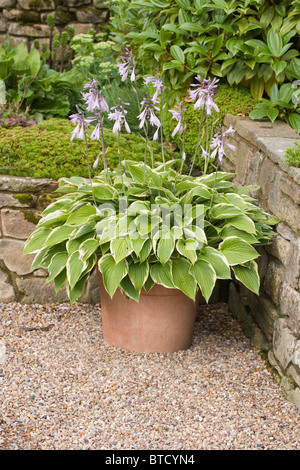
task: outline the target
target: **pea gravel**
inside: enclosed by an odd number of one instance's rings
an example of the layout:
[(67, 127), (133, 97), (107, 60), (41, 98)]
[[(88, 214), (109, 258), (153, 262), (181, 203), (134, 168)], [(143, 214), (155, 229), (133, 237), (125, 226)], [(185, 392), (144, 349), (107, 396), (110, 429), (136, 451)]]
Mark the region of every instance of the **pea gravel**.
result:
[(200, 308), (192, 346), (189, 350), (172, 354), (134, 353), (108, 345), (102, 338), (100, 306), (77, 304), (30, 305), (11, 304), (0, 304), (0, 367), (1, 371), (0, 430), (0, 449), (5, 450), (225, 450), (259, 449), (264, 450), (300, 450), (300, 413), (296, 406), (285, 399), (279, 386), (256, 351), (251, 346), (224, 303)]

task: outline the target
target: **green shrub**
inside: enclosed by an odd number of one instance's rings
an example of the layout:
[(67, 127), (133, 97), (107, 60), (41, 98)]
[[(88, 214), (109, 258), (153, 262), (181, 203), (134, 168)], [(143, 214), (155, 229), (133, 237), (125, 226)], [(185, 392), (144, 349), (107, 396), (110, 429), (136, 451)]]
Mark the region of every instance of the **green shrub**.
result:
[[(255, 106), (256, 102), (251, 96), (248, 89), (240, 86), (231, 86), (224, 83), (219, 85), (219, 92), (216, 96), (215, 101), (219, 108), (220, 112), (214, 115), (215, 122), (214, 126), (222, 125), (224, 117), (227, 113), (235, 115), (247, 115), (252, 111)], [(185, 141), (185, 150), (188, 161), (194, 156), (197, 140), (202, 110), (194, 110), (194, 104), (187, 102), (183, 105), (186, 110), (184, 113), (184, 119), (186, 127), (184, 139)], [(172, 139), (172, 133), (176, 125), (170, 112), (165, 111), (164, 116), (164, 129), (165, 139), (176, 144), (179, 147), (181, 147), (181, 136), (178, 134)], [(201, 160), (201, 147), (200, 147), (195, 164), (201, 168), (203, 167), (203, 160)], [(206, 143), (206, 127), (204, 126), (200, 143), (205, 149)], [(208, 118), (209, 126), (209, 134), (211, 131), (211, 117)]]
[(208, 75), (226, 78), (230, 85), (243, 83), (249, 85), (253, 98), (260, 99), (264, 93), (269, 94), (271, 88), (274, 83), (282, 84), (289, 79), (287, 69), (291, 60), (299, 55), (300, 5), (298, 0), (283, 0), (279, 1), (267, 0), (187, 0), (119, 0), (111, 3), (111, 36), (120, 50), (124, 44), (131, 47), (143, 75), (158, 67), (163, 75), (164, 81), (170, 91), (170, 100), (185, 92), (194, 76), (199, 73), (203, 78)]
[(300, 143), (296, 141), (294, 142), (295, 146), (293, 147), (291, 147), (287, 149), (285, 154), (287, 162), (291, 164), (292, 166), (300, 168)]
[(0, 102), (3, 113), (2, 117), (6, 118), (13, 116), (29, 116), (38, 121), (54, 117), (67, 117), (70, 110), (70, 101), (69, 99), (71, 92), (76, 91), (76, 78), (72, 72), (61, 73), (49, 68), (49, 65), (45, 64), (39, 51), (34, 47), (29, 53), (26, 43), (20, 43), (17, 47), (13, 48), (10, 39), (7, 35), (7, 46), (0, 45), (0, 87), (1, 93)]
[[(85, 147), (85, 142), (77, 139), (70, 141), (73, 124), (67, 120), (51, 119), (37, 125), (24, 128), (18, 126), (0, 130), (0, 173), (22, 176), (29, 176), (37, 178), (55, 178), (76, 176), (88, 177)], [(121, 153), (121, 159), (144, 160), (144, 139), (136, 134), (122, 134), (120, 139)], [(110, 129), (105, 129), (105, 138), (109, 168), (118, 168), (118, 144), (116, 135), (112, 133)], [(101, 150), (101, 142), (88, 139), (88, 147), (91, 166), (92, 166)], [(152, 145), (156, 160), (160, 160), (160, 145), (154, 142)], [(92, 176), (97, 175), (103, 168), (103, 163), (100, 159), (97, 169), (92, 170)], [(151, 155), (148, 151), (148, 163), (151, 163)]]

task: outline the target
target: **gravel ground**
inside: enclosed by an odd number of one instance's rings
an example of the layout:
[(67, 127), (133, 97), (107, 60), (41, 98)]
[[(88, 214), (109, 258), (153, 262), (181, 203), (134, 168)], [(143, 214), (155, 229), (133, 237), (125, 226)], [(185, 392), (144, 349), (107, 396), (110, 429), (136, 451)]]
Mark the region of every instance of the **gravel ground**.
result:
[(300, 450), (300, 414), (296, 407), (285, 399), (279, 386), (269, 372), (264, 362), (253, 348), (230, 313), (226, 304), (200, 308), (193, 344), (189, 350), (171, 354), (150, 354), (129, 352), (109, 345), (102, 339), (100, 306), (74, 304), (46, 305), (23, 305), (13, 303), (0, 305), (0, 364), (1, 374), (0, 433), (0, 450), (115, 450), (119, 449), (134, 450)]

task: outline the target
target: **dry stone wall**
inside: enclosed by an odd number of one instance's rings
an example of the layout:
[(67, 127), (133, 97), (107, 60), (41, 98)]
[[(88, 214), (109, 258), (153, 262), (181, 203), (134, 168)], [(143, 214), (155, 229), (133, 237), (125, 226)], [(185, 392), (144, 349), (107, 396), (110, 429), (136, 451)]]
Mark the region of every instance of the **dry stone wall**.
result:
[(296, 141), (300, 142), (300, 136), (284, 122), (254, 121), (248, 118), (227, 115), (224, 122), (226, 128), (232, 125), (236, 132), (228, 140), (236, 146), (236, 151), (228, 150), (223, 162), (223, 170), (235, 172), (235, 181), (238, 186), (247, 185), (258, 185), (259, 189), (252, 192), (253, 197), (257, 198), (258, 204), (269, 213), (280, 219), (273, 244), (260, 250), (259, 269), (261, 280), (261, 290), (259, 297), (235, 282), (230, 283), (229, 302), (232, 312), (243, 326), (245, 333), (251, 340), (253, 345), (263, 352), (279, 379), (287, 398), (294, 402), (300, 409), (300, 168), (291, 167), (285, 160), (285, 150)]
[[(65, 288), (56, 294), (53, 282), (47, 283), (47, 271), (43, 269), (32, 270), (31, 266), (35, 255), (23, 255), (24, 245), (26, 240), (35, 228), (41, 212), (55, 197), (54, 192), (58, 185), (56, 181), (45, 179), (41, 180), (0, 175), (0, 302), (42, 303), (62, 302), (69, 301)], [(94, 272), (80, 301), (91, 303), (99, 303), (99, 286), (96, 272)]]
[(83, 33), (87, 33), (91, 27), (100, 32), (103, 24), (107, 23), (108, 17), (108, 10), (104, 0), (0, 0), (0, 43), (5, 43), (5, 37), (8, 33), (12, 40), (13, 47), (22, 42), (27, 44), (31, 47), (34, 39), (39, 39), (41, 43), (44, 42), (48, 43), (50, 32), (47, 22), (47, 15), (52, 13), (55, 17), (55, 23), (56, 27), (54, 34), (62, 31), (68, 26), (74, 27), (75, 34)]

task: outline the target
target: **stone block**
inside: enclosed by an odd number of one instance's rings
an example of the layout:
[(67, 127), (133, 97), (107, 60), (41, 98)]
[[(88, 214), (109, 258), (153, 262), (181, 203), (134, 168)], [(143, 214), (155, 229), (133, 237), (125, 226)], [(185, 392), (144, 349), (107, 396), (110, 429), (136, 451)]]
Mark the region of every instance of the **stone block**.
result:
[(285, 319), (280, 318), (275, 321), (274, 327), (273, 346), (273, 351), (274, 355), (278, 360), (281, 367), (285, 370), (288, 366), (292, 359), (294, 351), (296, 338), (291, 332), (289, 328)]
[(293, 379), (298, 386), (300, 386), (300, 369), (296, 368), (292, 363), (288, 368), (287, 370), (287, 374), (289, 374)]
[(33, 22), (31, 23), (39, 22), (39, 13), (33, 10), (23, 11), (25, 10), (15, 9), (4, 9), (2, 12), (3, 16), (7, 19), (13, 21), (19, 21), (23, 23), (26, 22)]
[(76, 17), (78, 22), (87, 23), (91, 23), (95, 24), (100, 23), (106, 22), (105, 21), (107, 17), (107, 11), (105, 10), (100, 10), (93, 7), (85, 7), (87, 8), (78, 9), (76, 12)]
[(16, 301), (15, 294), (13, 287), (9, 282), (8, 275), (5, 273), (0, 269), (0, 303), (6, 303)]
[(39, 277), (35, 277), (33, 278), (20, 278), (16, 279), (17, 287), (19, 291), (19, 301), (24, 304), (31, 304), (36, 303), (40, 304), (47, 303), (59, 303), (69, 301), (66, 290), (67, 289), (63, 288), (56, 294), (53, 282), (47, 283), (45, 278)]
[(100, 292), (99, 279), (96, 268), (94, 269), (88, 281), (85, 289), (82, 295), (79, 300), (80, 302), (84, 303), (99, 304), (100, 302)]
[(0, 32), (3, 33), (6, 31), (7, 25), (6, 21), (2, 18), (0, 18)]
[(295, 364), (300, 370), (300, 340), (298, 340), (297, 342), (296, 340), (295, 347), (293, 356), (292, 360), (294, 365)]
[(281, 186), (284, 175), (282, 171), (277, 171), (273, 180), (269, 194), (268, 201), (267, 201), (269, 209), (280, 221), (293, 228), (296, 233), (300, 233), (300, 208), (290, 197), (286, 196), (282, 193)]
[(246, 181), (248, 185), (257, 185), (258, 177), (260, 171), (261, 165), (264, 159), (264, 155), (260, 152), (256, 151), (258, 152), (255, 152), (250, 160), (249, 165), (249, 170), (248, 172)]
[(272, 244), (268, 245), (265, 246), (266, 251), (283, 263), (285, 266), (288, 265), (288, 261), (290, 257), (290, 251), (292, 252), (292, 248), (290, 249), (291, 245), (289, 241), (282, 237), (281, 235), (277, 234), (274, 238), (272, 242)]
[(92, 3), (92, 0), (64, 0), (63, 2), (65, 6), (70, 7), (81, 7), (79, 6), (87, 5)]
[[(10, 36), (12, 47), (16, 47), (20, 44), (24, 44), (28, 45), (28, 38), (23, 36)], [(7, 46), (7, 41), (5, 37), (4, 36), (0, 36), (0, 44)], [(3, 170), (3, 167), (0, 168)], [(6, 169), (4, 166), (4, 170)], [(1, 186), (1, 181), (0, 184)]]
[(107, 10), (107, 5), (104, 3), (106, 3), (105, 0), (93, 0), (93, 4), (96, 8), (100, 9), (104, 9), (106, 8)]
[(273, 303), (266, 295), (262, 294), (258, 297), (250, 292), (249, 295), (250, 299), (249, 304), (255, 320), (262, 330), (268, 341), (272, 341), (274, 330), (274, 324), (279, 316), (278, 310)]
[(230, 311), (235, 318), (236, 318), (239, 323), (241, 323), (243, 318), (246, 314), (246, 311), (242, 300), (237, 289), (237, 287), (233, 281), (229, 285), (229, 294), (228, 303)]
[(291, 229), (289, 226), (282, 222), (280, 222), (277, 226), (276, 231), (284, 238), (289, 241), (293, 240), (295, 236), (295, 234)]
[(300, 388), (298, 387), (294, 390), (293, 401), (293, 402), (300, 411)]
[(237, 145), (235, 153), (236, 157), (236, 178), (238, 182), (242, 185), (246, 184), (247, 178), (249, 172), (249, 168), (250, 162), (253, 156), (256, 152), (255, 147), (248, 142), (244, 140), (240, 140)]
[(268, 120), (253, 120), (248, 117), (242, 117), (238, 116), (226, 115), (224, 121), (224, 125), (228, 127), (231, 125), (235, 128), (237, 133), (242, 137), (250, 142), (254, 145), (257, 145), (259, 138), (266, 137), (271, 137), (274, 142), (274, 138), (285, 138), (294, 140), (299, 139), (299, 134), (294, 130), (288, 124), (284, 122), (279, 120), (272, 123)]
[(24, 275), (28, 274), (32, 272), (31, 266), (35, 255), (23, 255), (24, 245), (24, 241), (5, 239), (0, 239), (0, 258), (4, 263), (7, 269), (19, 275)]
[(41, 24), (37, 24), (33, 26), (29, 25), (24, 25), (18, 22), (14, 22), (9, 25), (8, 32), (10, 35), (19, 36), (23, 36), (35, 39), (47, 37), (51, 36), (50, 35), (50, 30), (48, 26), (48, 25)]
[(74, 28), (75, 35), (82, 34), (87, 34), (90, 29), (94, 27), (93, 23), (83, 23), (75, 22), (71, 22), (67, 25)]
[(295, 237), (290, 243), (290, 249), (286, 265), (287, 265), (286, 274), (285, 278), (289, 285), (296, 290), (300, 290), (300, 284), (299, 286), (300, 280), (300, 237)]
[(16, 5), (17, 1), (18, 0), (0, 0), (0, 8), (12, 8)]
[(39, 10), (37, 11), (44, 10), (51, 10), (55, 9), (55, 1), (53, 0), (18, 0), (18, 3), (20, 7), (26, 10)]
[(18, 210), (8, 209), (2, 209), (1, 212), (3, 235), (9, 237), (25, 240), (29, 237), (36, 227), (36, 225), (26, 219), (26, 211), (22, 212)]
[[(6, 175), (0, 175), (0, 191), (5, 191), (17, 193), (35, 193), (41, 190), (51, 186), (53, 180), (47, 179), (36, 179), (29, 177), (21, 177)], [(53, 190), (57, 188), (54, 187)]]
[(257, 173), (256, 184), (261, 188), (259, 199), (260, 204), (265, 208), (269, 207), (267, 203), (270, 191), (277, 171), (277, 167), (272, 161), (265, 157), (261, 162), (259, 169)]
[[(300, 183), (300, 173), (299, 169), (291, 167), (291, 165), (286, 161), (285, 154), (286, 150), (294, 145), (295, 138), (280, 137), (273, 138), (275, 137), (258, 137), (257, 142), (258, 148), (264, 152), (272, 161), (278, 164), (280, 168), (289, 174), (296, 182)], [(299, 136), (297, 141), (300, 142)]]
[(265, 291), (271, 298), (275, 305), (279, 306), (279, 295), (284, 272), (282, 264), (276, 261), (271, 261), (268, 266), (266, 274), (263, 285)]
[(292, 288), (290, 285), (283, 281), (282, 286), (280, 293), (280, 313), (287, 317), (288, 324), (290, 329), (296, 336), (300, 336), (300, 293)]
[(18, 194), (12, 195), (14, 194), (4, 193), (0, 192), (0, 209), (5, 207), (9, 208), (27, 208), (32, 207), (35, 203), (36, 198), (30, 194), (26, 195)]

